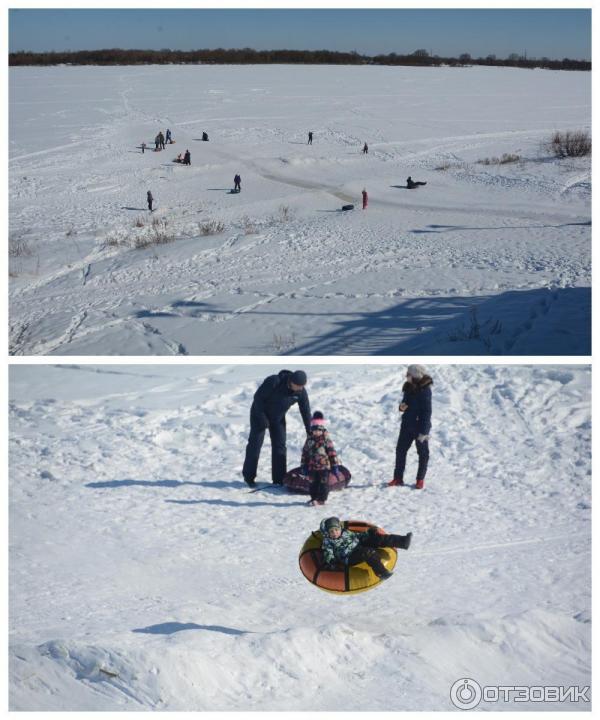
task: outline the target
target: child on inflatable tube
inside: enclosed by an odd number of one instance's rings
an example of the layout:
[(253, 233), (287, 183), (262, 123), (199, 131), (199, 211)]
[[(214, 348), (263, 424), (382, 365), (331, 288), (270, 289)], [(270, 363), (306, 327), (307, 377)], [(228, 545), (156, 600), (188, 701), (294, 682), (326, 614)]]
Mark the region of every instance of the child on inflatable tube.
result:
[(411, 544), (412, 532), (405, 535), (391, 535), (379, 534), (375, 528), (371, 528), (366, 532), (357, 533), (344, 528), (338, 517), (331, 517), (322, 520), (321, 525), (323, 561), (327, 569), (339, 569), (339, 564), (348, 565), (355, 565), (365, 561), (381, 580), (386, 580), (394, 574), (386, 570), (375, 548), (384, 547), (400, 548), (407, 550)]

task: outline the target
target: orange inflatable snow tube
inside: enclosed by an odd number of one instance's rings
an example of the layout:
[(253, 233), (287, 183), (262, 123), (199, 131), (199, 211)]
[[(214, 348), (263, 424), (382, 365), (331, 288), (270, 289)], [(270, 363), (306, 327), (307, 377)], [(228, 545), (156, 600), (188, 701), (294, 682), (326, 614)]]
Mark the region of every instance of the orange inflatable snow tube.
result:
[[(322, 535), (319, 530), (312, 532), (305, 542), (300, 552), (299, 559), (300, 570), (307, 580), (321, 589), (333, 593), (354, 594), (366, 591), (378, 585), (381, 581), (367, 564), (363, 562), (352, 566), (345, 566), (338, 570), (330, 570), (323, 567), (321, 546), (322, 542)], [(392, 571), (397, 561), (397, 551), (393, 548), (384, 547), (376, 549), (382, 562), (388, 571)], [(356, 532), (366, 532), (371, 528), (375, 528), (379, 534), (386, 534), (383, 529), (365, 522), (353, 520), (342, 522), (343, 528)]]

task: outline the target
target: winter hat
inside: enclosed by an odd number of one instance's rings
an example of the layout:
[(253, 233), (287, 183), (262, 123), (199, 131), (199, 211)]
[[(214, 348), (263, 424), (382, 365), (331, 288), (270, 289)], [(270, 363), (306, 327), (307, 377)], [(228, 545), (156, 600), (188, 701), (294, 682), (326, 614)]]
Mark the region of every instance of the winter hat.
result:
[(307, 382), (307, 376), (305, 372), (301, 370), (297, 370), (292, 373), (291, 378), (291, 382), (297, 385), (301, 386), (305, 386)]
[(426, 373), (426, 369), (424, 366), (416, 364), (412, 364), (408, 366), (407, 372), (413, 379), (418, 380), (422, 379)]
[(342, 529), (342, 525), (338, 517), (330, 517), (325, 520), (324, 525), (325, 530), (328, 531), (333, 528), (337, 528)]
[(325, 419), (323, 413), (319, 411), (315, 411), (310, 422), (311, 426), (321, 426), (325, 425)]

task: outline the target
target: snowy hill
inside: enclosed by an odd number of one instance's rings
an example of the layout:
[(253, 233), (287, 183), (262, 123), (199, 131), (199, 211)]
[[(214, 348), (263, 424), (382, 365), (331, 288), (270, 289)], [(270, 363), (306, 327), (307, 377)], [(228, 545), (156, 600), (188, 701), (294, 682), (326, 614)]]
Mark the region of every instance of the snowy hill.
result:
[[(591, 170), (589, 158), (554, 159), (542, 148), (555, 131), (591, 129), (591, 73), (498, 68), (440, 68), (245, 66), (151, 66), (139, 67), (10, 68), (10, 339), (12, 354), (106, 355), (127, 354), (380, 354), (461, 355), (502, 354), (581, 355), (590, 353)], [(158, 153), (138, 149), (169, 126), (177, 143)], [(158, 203), (153, 226), (145, 203), (148, 188)], [(174, 164), (175, 155), (190, 148), (192, 166)], [(406, 190), (407, 176), (427, 182), (426, 188)], [(236, 172), (242, 175), (242, 193), (229, 194)], [(361, 189), (369, 190), (369, 209), (360, 210)], [(354, 212), (339, 211), (347, 203), (357, 204)], [(314, 145), (307, 146), (307, 131), (314, 131)], [(515, 161), (498, 164), (505, 153)]]
[[(262, 378), (279, 366), (12, 366), (10, 376), (10, 702), (12, 710), (451, 710), (450, 686), (462, 678), (473, 678), (482, 685), (590, 685), (591, 594), (590, 369), (584, 366), (435, 366), (431, 469), (424, 490), (381, 487), (392, 473), (402, 369), (379, 366), (307, 366), (312, 407), (326, 412), (334, 442), (354, 477), (348, 490), (332, 494), (326, 508), (307, 508), (304, 497), (270, 489), (250, 495), (240, 476), (252, 395)], [(413, 547), (400, 555), (394, 578), (368, 592), (347, 597), (327, 595), (301, 576), (296, 559), (303, 541), (324, 515), (369, 520), (392, 532), (414, 532)], [(304, 432), (297, 410), (288, 412), (288, 459), (291, 467), (298, 459)], [(482, 709), (541, 709), (540, 704), (482, 703)], [(259, 479), (270, 479), (268, 439), (261, 458)], [(415, 456), (410, 455), (408, 477), (415, 471)], [(589, 703), (581, 702), (566, 709), (589, 709)], [(566, 706), (545, 703), (544, 710)]]

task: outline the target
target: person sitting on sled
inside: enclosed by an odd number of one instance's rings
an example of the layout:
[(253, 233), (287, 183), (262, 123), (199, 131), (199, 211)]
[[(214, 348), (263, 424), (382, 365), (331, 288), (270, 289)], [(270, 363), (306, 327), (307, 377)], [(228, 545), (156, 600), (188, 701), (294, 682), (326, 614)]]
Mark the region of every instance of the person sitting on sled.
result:
[(303, 475), (309, 475), (310, 481), (309, 490), (311, 499), (310, 506), (323, 505), (327, 500), (329, 492), (329, 475), (331, 471), (337, 474), (339, 462), (333, 443), (329, 435), (324, 417), (322, 412), (317, 411), (313, 414), (310, 424), (310, 429), (303, 448), (301, 462)]
[(381, 580), (386, 580), (394, 574), (386, 569), (375, 548), (384, 547), (401, 548), (407, 550), (410, 546), (412, 535), (411, 531), (406, 535), (393, 535), (379, 534), (375, 528), (370, 528), (368, 532), (354, 532), (343, 528), (341, 521), (336, 516), (322, 520), (321, 525), (323, 562), (327, 569), (339, 569), (339, 565), (350, 566), (365, 562)]
[(409, 189), (414, 189), (420, 186), (424, 186), (428, 183), (420, 181), (413, 181), (411, 176), (407, 177), (406, 186)]

